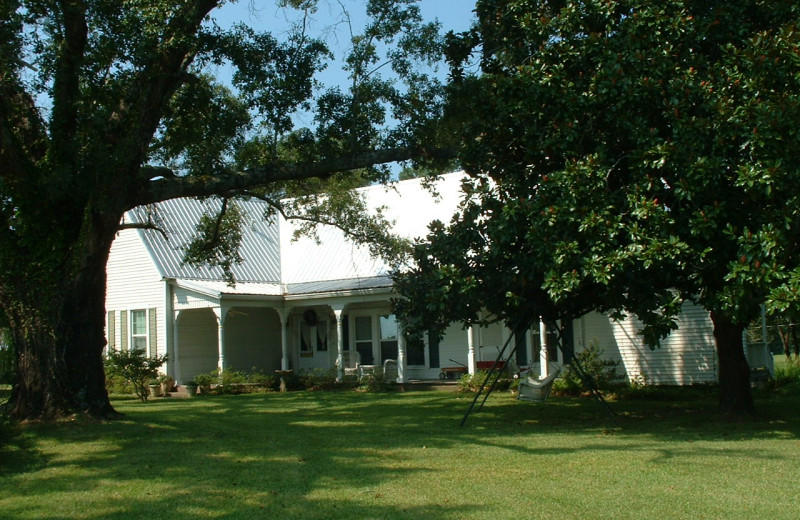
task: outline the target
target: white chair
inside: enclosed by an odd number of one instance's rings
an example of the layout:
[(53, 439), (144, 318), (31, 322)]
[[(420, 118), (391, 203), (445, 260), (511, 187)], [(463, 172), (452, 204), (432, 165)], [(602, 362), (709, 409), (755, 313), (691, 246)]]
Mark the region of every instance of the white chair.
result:
[(547, 377), (540, 379), (533, 376), (529, 372), (527, 376), (520, 376), (520, 380), (518, 390), (517, 399), (538, 402), (544, 402), (549, 395), (553, 384), (560, 371), (560, 367), (550, 372)]
[(388, 359), (384, 361), (383, 370), (384, 380), (388, 382), (396, 382), (398, 378), (398, 365), (396, 360), (392, 359)]
[[(345, 376), (351, 375), (356, 376), (359, 374), (360, 358), (358, 351), (354, 350), (342, 351), (343, 371)], [(336, 363), (337, 369), (339, 364), (339, 360), (337, 357)]]

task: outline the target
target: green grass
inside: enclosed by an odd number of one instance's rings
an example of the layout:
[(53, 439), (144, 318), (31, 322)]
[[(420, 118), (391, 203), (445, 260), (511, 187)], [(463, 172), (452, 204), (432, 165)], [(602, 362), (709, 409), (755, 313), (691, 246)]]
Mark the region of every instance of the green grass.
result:
[(125, 420), (101, 423), (81, 419), (56, 425), (29, 424), (15, 430), (12, 439), (0, 452), (0, 517), (7, 519), (151, 519), (155, 518), (236, 519), (260, 518), (293, 519), (509, 519), (797, 519), (796, 486), (800, 457), (800, 397), (763, 395), (758, 400), (760, 419), (733, 423), (715, 416), (713, 398), (696, 392), (687, 393), (688, 400), (628, 400), (610, 403), (622, 428), (612, 429), (603, 410), (589, 398), (554, 398), (545, 405), (513, 401), (507, 394), (492, 396), (483, 411), (470, 417), (465, 427), (458, 426), (471, 398), (454, 393), (434, 392), (367, 394), (352, 392), (298, 392), (211, 397), (190, 400), (162, 399), (143, 404), (131, 399), (115, 400), (114, 405), (127, 416)]

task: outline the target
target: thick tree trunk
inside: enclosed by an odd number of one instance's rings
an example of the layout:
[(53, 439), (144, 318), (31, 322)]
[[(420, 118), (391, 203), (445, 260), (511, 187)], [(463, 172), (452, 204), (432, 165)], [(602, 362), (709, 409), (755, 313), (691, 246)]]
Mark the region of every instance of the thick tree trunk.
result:
[(80, 257), (77, 262), (66, 262), (65, 272), (39, 277), (38, 284), (51, 279), (52, 287), (33, 287), (16, 291), (17, 300), (8, 314), (17, 353), (17, 367), (11, 398), (8, 404), (9, 414), (18, 419), (50, 419), (81, 413), (99, 417), (113, 417), (117, 415), (110, 403), (106, 389), (102, 354), (105, 343), (104, 325), (105, 317), (106, 263), (118, 220), (111, 226), (112, 217), (103, 222), (97, 219), (85, 227), (80, 239), (69, 249)]
[(718, 312), (711, 312), (711, 318), (713, 323), (719, 361), (719, 408), (722, 413), (734, 416), (754, 416), (755, 409), (750, 387), (750, 369), (745, 356), (742, 335), (744, 327), (731, 321), (727, 316)]

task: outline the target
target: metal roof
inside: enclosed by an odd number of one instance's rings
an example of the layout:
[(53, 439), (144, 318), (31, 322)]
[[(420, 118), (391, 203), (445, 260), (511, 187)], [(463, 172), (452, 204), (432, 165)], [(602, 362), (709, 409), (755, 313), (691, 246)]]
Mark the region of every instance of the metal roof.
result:
[(312, 294), (353, 291), (383, 288), (390, 288), (393, 284), (391, 278), (387, 276), (377, 276), (366, 278), (357, 278), (299, 283), (287, 284), (287, 294), (291, 295)]
[[(125, 216), (128, 222), (141, 224), (151, 222), (159, 229), (141, 229), (140, 234), (162, 275), (167, 278), (216, 281), (225, 279), (220, 267), (201, 266), (197, 267), (183, 264), (183, 250), (196, 233), (197, 223), (204, 214), (212, 215), (220, 208), (221, 202), (218, 198), (202, 199), (181, 198), (165, 201), (149, 206), (134, 208)], [(236, 204), (242, 209), (246, 219), (240, 249), (243, 262), (231, 268), (236, 282), (281, 283), (279, 229), (277, 219), (264, 220), (267, 204), (256, 200), (237, 200)]]

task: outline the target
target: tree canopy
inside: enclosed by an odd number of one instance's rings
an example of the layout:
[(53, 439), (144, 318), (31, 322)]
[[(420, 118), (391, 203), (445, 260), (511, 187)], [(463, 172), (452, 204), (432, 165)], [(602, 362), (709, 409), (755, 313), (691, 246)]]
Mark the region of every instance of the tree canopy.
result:
[[(441, 56), (437, 22), (424, 23), (413, 0), (367, 2), (368, 21), (363, 30), (352, 28), (350, 53), (342, 58), (350, 84), (325, 88), (315, 78), (331, 61), (331, 51), (323, 40), (307, 33), (305, 23), (316, 7), (316, 1), (278, 0), (275, 8), (297, 9), (297, 22), (282, 38), (241, 24), (221, 29), (209, 15), (226, 2), (215, 0), (148, 1), (0, 0), (0, 314), (7, 316), (17, 354), (17, 368), (10, 406), (16, 417), (46, 417), (81, 411), (99, 415), (113, 414), (104, 386), (102, 362), (106, 259), (124, 212), (133, 207), (182, 196), (258, 196), (283, 212), (282, 197), (314, 194), (325, 188), (323, 181), (334, 179), (339, 187), (387, 180), (388, 172), (377, 165), (416, 157), (437, 157), (427, 144), (436, 141), (441, 85), (422, 71)], [(358, 207), (330, 197), (316, 199), (314, 216), (363, 224), (367, 236), (375, 225), (357, 217)], [(296, 128), (293, 115), (299, 111), (312, 115), (314, 128)], [(215, 76), (213, 71), (226, 64), (234, 71), (228, 83)], [(213, 258), (215, 253), (201, 243), (193, 251), (196, 259)], [(212, 230), (225, 228), (211, 221), (206, 238), (219, 239)], [(228, 253), (235, 260), (235, 232)], [(360, 170), (357, 182), (347, 177), (352, 170)], [(236, 224), (234, 214), (224, 224)]]
[[(710, 310), (719, 352), (720, 408), (731, 413), (752, 412), (748, 370), (741, 341), (743, 329), (765, 302), (778, 306), (796, 305), (800, 267), (796, 237), (800, 228), (800, 136), (796, 130), (800, 106), (800, 9), (795, 2), (658, 0), (660, 1), (477, 1), (478, 22), (470, 32), (451, 35), (447, 53), (452, 72), (449, 109), (458, 124), (462, 164), (472, 177), (461, 213), (448, 225), (438, 223), (414, 254), (419, 266), (397, 280), (405, 299), (398, 304), (409, 316), (427, 316), (419, 325), (432, 328), (459, 315), (465, 320), (481, 319), (479, 313), (508, 321), (525, 310), (553, 319), (574, 319), (589, 310), (637, 314), (645, 324), (645, 336), (652, 345), (672, 329), (682, 301), (692, 301)], [(480, 74), (469, 73), (467, 64), (479, 59)]]

